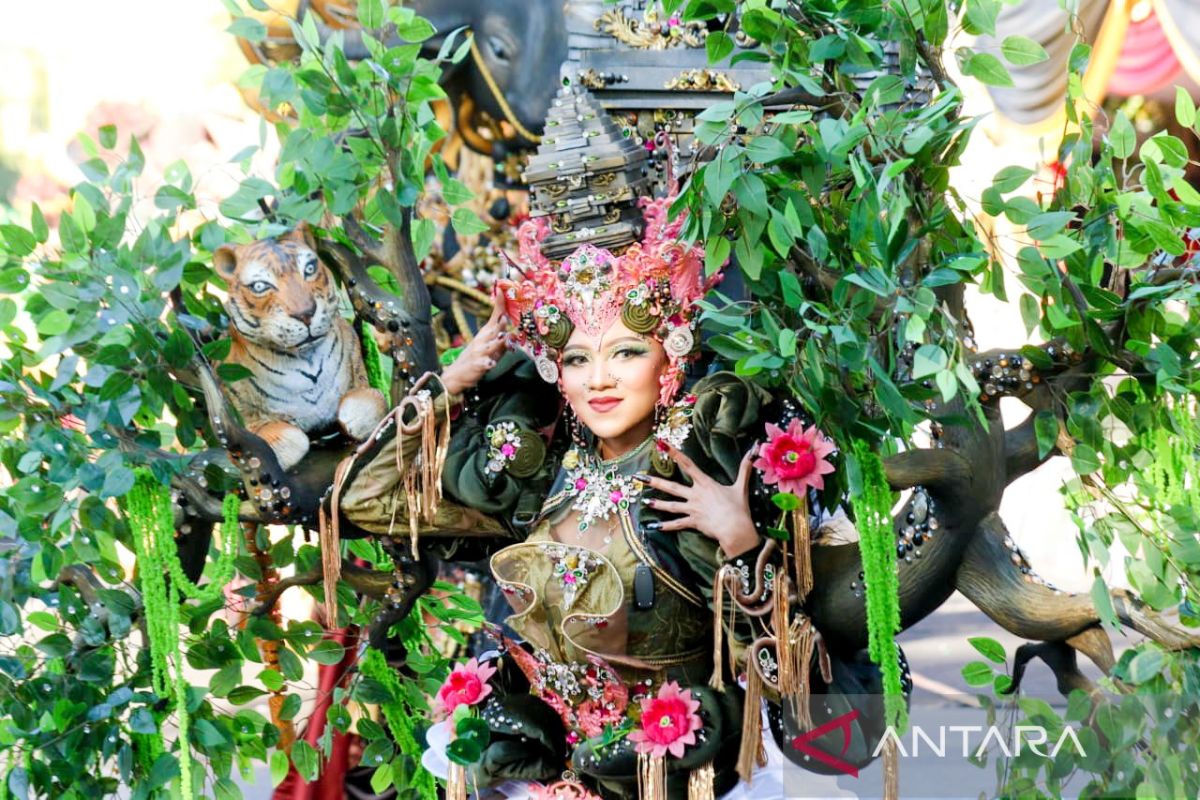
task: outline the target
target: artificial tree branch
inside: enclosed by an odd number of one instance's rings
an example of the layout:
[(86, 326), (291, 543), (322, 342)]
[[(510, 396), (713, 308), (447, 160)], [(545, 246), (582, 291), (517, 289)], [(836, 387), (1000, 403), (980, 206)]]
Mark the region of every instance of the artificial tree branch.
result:
[(323, 242), (320, 247), (321, 253), (334, 268), (341, 278), (356, 314), (369, 322), (378, 330), (393, 333), (412, 327), (414, 322), (395, 296), (383, 289), (370, 275), (363, 261), (347, 247), (335, 242)]
[(918, 485), (939, 490), (947, 494), (969, 492), (972, 479), (972, 464), (966, 457), (955, 451), (947, 448), (930, 448), (906, 451), (889, 457), (882, 464), (891, 489), (904, 490)]
[(945, 69), (940, 56), (930, 45), (923, 31), (918, 31), (915, 42), (918, 53), (929, 69), (932, 76), (939, 89), (944, 90), (955, 85)]
[(1062, 455), (1056, 445), (1044, 456), (1040, 455), (1036, 432), (1035, 414), (1030, 417), (1015, 427), (1006, 431), (1004, 436), (1006, 484), (1010, 484), (1038, 467), (1054, 456)]

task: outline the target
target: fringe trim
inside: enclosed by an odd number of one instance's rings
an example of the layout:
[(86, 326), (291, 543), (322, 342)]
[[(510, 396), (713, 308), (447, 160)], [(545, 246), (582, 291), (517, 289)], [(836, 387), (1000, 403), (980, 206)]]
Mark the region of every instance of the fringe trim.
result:
[(728, 567), (722, 566), (717, 572), (714, 583), (713, 592), (713, 620), (714, 624), (713, 645), (713, 671), (708, 685), (716, 691), (725, 691), (723, 662), (724, 650), (724, 616), (726, 588), (725, 583)]
[(757, 670), (752, 664), (747, 671), (747, 682), (741, 740), (736, 769), (742, 780), (747, 783), (751, 782), (753, 773), (756, 767), (766, 765), (766, 754), (762, 739), (762, 679)]
[(638, 753), (638, 774), (639, 800), (666, 800), (666, 767), (665, 758), (661, 756), (654, 756), (644, 753)]
[(899, 755), (896, 737), (888, 735), (884, 745), (883, 758), (884, 788), (883, 800), (899, 800)]
[(790, 580), (786, 572), (781, 571), (778, 575), (772, 600), (772, 612), (771, 627), (775, 634), (776, 644), (776, 656), (778, 663), (778, 689), (781, 696), (790, 698), (800, 689), (800, 676), (796, 674), (796, 658), (792, 638), (789, 595), (791, 589)]
[(446, 785), (446, 792), (445, 796), (446, 800), (466, 800), (467, 796), (467, 784), (465, 770), (463, 765), (452, 762), (449, 766), (449, 770)]
[[(396, 460), (397, 471), (404, 476), (403, 489), (406, 496), (412, 555), (418, 558), (419, 523), (434, 524), (442, 495), (441, 477), (450, 439), (450, 410), (447, 402), (443, 423), (440, 427), (433, 411), (433, 400), (419, 389), (431, 378), (440, 379), (435, 373), (426, 373), (394, 411), (397, 427)], [(415, 461), (407, 465), (402, 463), (403, 435), (421, 435), (420, 445)], [(417, 416), (410, 425), (403, 422), (404, 409), (414, 407)]]
[(800, 507), (792, 512), (795, 580), (796, 584), (797, 599), (802, 603), (811, 591), (814, 584), (811, 559), (811, 532), (806, 498), (802, 498)]
[(715, 773), (713, 764), (710, 760), (702, 766), (690, 772), (688, 786), (688, 800), (715, 800)]
[[(450, 438), (450, 408), (447, 402), (443, 423), (439, 428), (438, 421), (432, 412), (433, 403), (421, 389), (431, 378), (441, 380), (435, 373), (426, 373), (392, 411), (387, 414), (351, 456), (339, 463), (333, 479), (329, 513), (321, 506), (319, 514), (319, 537), (324, 578), (324, 591), (329, 627), (336, 627), (337, 585), (341, 575), (340, 529), (340, 500), (346, 477), (358, 457), (365, 452), (380, 434), (393, 424), (397, 427), (395, 447), (397, 473), (404, 476), (402, 481), (408, 507), (412, 553), (417, 558), (419, 522), (433, 525), (442, 496), (441, 477)], [(421, 445), (416, 457), (416, 463), (403, 464), (403, 436), (420, 433)], [(411, 406), (417, 415), (412, 424), (403, 423), (404, 412)], [(394, 527), (397, 508), (394, 504), (389, 536)]]
[(790, 676), (795, 684), (790, 694), (786, 695), (794, 717), (801, 729), (807, 731), (813, 728), (810, 705), (811, 688), (809, 667), (814, 650), (817, 644), (817, 634), (811, 620), (802, 614), (797, 614), (788, 631), (788, 636), (792, 641), (789, 649), (792, 660), (790, 667)]

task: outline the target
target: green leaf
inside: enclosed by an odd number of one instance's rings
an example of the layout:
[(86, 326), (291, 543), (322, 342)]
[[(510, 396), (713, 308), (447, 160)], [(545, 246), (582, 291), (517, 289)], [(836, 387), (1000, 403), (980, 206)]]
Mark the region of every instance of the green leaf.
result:
[(195, 355), (195, 349), (191, 339), (183, 329), (175, 329), (170, 334), (164, 346), (163, 353), (168, 363), (175, 367), (185, 367)]
[(889, 178), (894, 178), (904, 172), (915, 160), (911, 158), (904, 158), (890, 163), (884, 172), (885, 176)]
[(37, 328), (39, 335), (46, 337), (54, 336), (64, 334), (69, 330), (71, 323), (71, 317), (64, 311), (55, 309), (38, 321)]
[(1005, 59), (1016, 66), (1025, 66), (1039, 63), (1048, 59), (1048, 54), (1042, 46), (1028, 37), (1021, 35), (1009, 35), (1002, 41), (1001, 52)]
[(935, 375), (935, 382), (941, 395), (943, 403), (949, 403), (954, 397), (957, 391), (957, 379), (953, 371), (948, 369), (944, 369)]
[(709, 33), (705, 42), (708, 64), (715, 64), (724, 60), (733, 52), (735, 45), (733, 39), (723, 31), (714, 31)]
[(412, 230), (412, 236), (414, 252), (418, 261), (422, 261), (429, 253), (436, 236), (437, 230), (433, 220), (423, 218), (413, 221)]
[(256, 687), (245, 685), (236, 688), (230, 692), (227, 698), (232, 705), (244, 705), (253, 701), (268, 693)]
[(123, 496), (132, 488), (135, 480), (134, 472), (125, 467), (118, 467), (106, 473), (100, 494), (102, 498), (109, 498)]
[(741, 165), (741, 156), (737, 148), (727, 147), (719, 157), (710, 162), (703, 169), (703, 177), (706, 197), (712, 205), (719, 206), (731, 188), (740, 171)]
[(711, 275), (717, 272), (728, 260), (731, 248), (730, 241), (724, 236), (717, 236), (707, 242), (705, 253), (705, 275)]
[(1195, 125), (1197, 116), (1196, 107), (1194, 102), (1188, 90), (1182, 87), (1176, 86), (1176, 94), (1175, 111), (1177, 120), (1183, 127), (1190, 128)]
[(746, 145), (746, 154), (750, 161), (767, 164), (791, 156), (793, 152), (779, 139), (769, 136), (757, 136)]
[(313, 649), (309, 651), (308, 657), (324, 665), (334, 665), (339, 663), (344, 657), (345, 651), (342, 646), (331, 640), (323, 640), (316, 645)]
[(981, 686), (991, 683), (993, 679), (993, 669), (989, 664), (978, 661), (972, 661), (962, 667), (961, 673), (966, 683), (972, 686)]
[(259, 20), (251, 17), (242, 16), (235, 19), (225, 30), (229, 33), (252, 42), (262, 42), (266, 37), (268, 32), (265, 24)]
[(1022, 318), (1028, 335), (1038, 328), (1040, 320), (1040, 309), (1038, 301), (1033, 295), (1026, 293), (1020, 296), (1019, 305)]
[(1038, 445), (1039, 460), (1046, 458), (1056, 445), (1059, 432), (1059, 425), (1057, 416), (1052, 411), (1042, 410), (1037, 413), (1034, 419), (1035, 435)]
[(794, 494), (790, 492), (780, 492), (772, 495), (771, 499), (773, 504), (782, 511), (787, 512), (793, 511), (799, 509), (801, 504), (799, 498)]
[(786, 358), (790, 358), (794, 356), (796, 352), (797, 336), (795, 331), (789, 328), (786, 328), (780, 331), (779, 344), (779, 351), (780, 355)]
[(243, 800), (243, 795), (240, 788), (231, 780), (225, 776), (217, 779), (214, 785), (215, 800)]
[(292, 761), (298, 773), (305, 783), (311, 783), (319, 776), (320, 758), (316, 750), (304, 739), (299, 739), (293, 744), (292, 753)]
[(98, 132), (100, 143), (103, 148), (111, 150), (116, 145), (117, 139), (117, 129), (115, 125), (107, 124), (100, 127)]
[(1120, 625), (1112, 602), (1112, 598), (1102, 576), (1097, 573), (1090, 592), (1093, 605), (1101, 622), (1107, 627), (1113, 630), (1118, 630)]
[(1005, 648), (997, 641), (988, 637), (970, 637), (967, 642), (978, 652), (990, 661), (999, 664), (1004, 664), (1006, 661), (1006, 655)]
[(441, 195), (447, 204), (454, 206), (459, 205), (472, 199), (475, 195), (467, 186), (457, 179), (453, 178), (449, 178), (442, 183)]
[(939, 372), (945, 369), (948, 363), (948, 357), (942, 348), (933, 344), (921, 345), (916, 352), (913, 360), (912, 375), (913, 379), (920, 379)]
[(1123, 110), (1119, 110), (1107, 137), (1113, 149), (1113, 156), (1119, 159), (1125, 159), (1133, 154), (1136, 143), (1136, 134), (1132, 124)]
[(384, 7), (383, 0), (360, 0), (357, 4), (357, 16), (360, 23), (365, 29), (372, 30), (379, 28), (382, 24), (384, 20)]
[(999, 171), (993, 181), (993, 185), (1000, 192), (1005, 194), (1014, 191), (1024, 184), (1034, 173), (1033, 169), (1017, 166), (1009, 166)]
[(455, 231), (458, 235), (468, 236), (485, 232), (490, 228), (474, 211), (467, 208), (456, 208), (452, 214), (451, 220)]
[(1031, 219), (1027, 226), (1027, 231), (1030, 237), (1038, 241), (1044, 241), (1063, 230), (1067, 224), (1076, 218), (1074, 213), (1065, 211), (1044, 212)]
[(433, 36), (436, 30), (428, 20), (418, 16), (413, 18), (409, 22), (397, 25), (396, 31), (398, 36), (405, 41), (415, 43), (423, 42)]
[(1040, 252), (1048, 259), (1056, 260), (1064, 258), (1082, 249), (1082, 244), (1068, 234), (1057, 234), (1039, 243)]
[(32, 204), (31, 219), (31, 231), (38, 243), (45, 243), (49, 235), (49, 228), (43, 213), (38, 204)]
[(467, 739), (456, 739), (450, 743), (447, 749), (447, 756), (451, 762), (465, 766), (470, 766), (479, 761), (482, 755), (482, 749), (477, 742)]
[(1157, 648), (1150, 645), (1145, 645), (1145, 649), (1135, 655), (1128, 665), (1127, 670), (1131, 682), (1135, 684), (1143, 684), (1158, 675), (1166, 664), (1165, 654)]
[(974, 53), (967, 58), (962, 67), (963, 74), (974, 77), (986, 85), (1001, 87), (1013, 87), (1014, 83), (1008, 71), (997, 57), (988, 53)]
[(1092, 447), (1082, 443), (1077, 443), (1071, 456), (1072, 464), (1077, 473), (1084, 475), (1090, 474), (1100, 469), (1101, 463), (1097, 453)]
[(284, 686), (284, 679), (280, 672), (274, 669), (263, 669), (259, 675), (259, 679), (266, 688), (273, 692), (281, 691)]
[(996, 24), (1000, 9), (1000, 0), (966, 0), (966, 11), (963, 21), (963, 27), (969, 33), (976, 35), (982, 34), (995, 35), (996, 29)]
[(272, 753), (270, 760), (270, 773), (273, 788), (279, 786), (287, 776), (289, 769), (289, 761), (286, 753), (281, 750), (277, 750)]
[(18, 225), (0, 225), (0, 236), (4, 240), (6, 249), (13, 255), (19, 258), (28, 255), (33, 252), (38, 243), (37, 237)]

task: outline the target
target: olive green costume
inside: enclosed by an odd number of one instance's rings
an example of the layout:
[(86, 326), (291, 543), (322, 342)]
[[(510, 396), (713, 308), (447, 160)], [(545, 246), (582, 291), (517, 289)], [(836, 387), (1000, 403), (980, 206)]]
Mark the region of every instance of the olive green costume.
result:
[[(541, 381), (528, 358), (509, 352), (485, 378), (454, 422), (442, 477), (443, 499), (433, 525), (421, 524), (419, 544), (449, 558), (474, 559), (489, 555), (493, 574), (515, 610), (506, 622), (522, 639), (520, 646), (506, 641), (491, 695), (481, 711), (491, 730), (491, 741), (469, 779), (484, 785), (509, 779), (556, 780), (568, 769), (604, 798), (637, 797), (637, 757), (628, 738), (611, 743), (568, 723), (588, 694), (580, 688), (588, 674), (617, 675), (622, 686), (652, 690), (667, 680), (676, 681), (701, 702), (702, 730), (682, 758), (667, 758), (667, 797), (687, 797), (688, 772), (712, 765), (716, 796), (732, 788), (746, 720), (743, 691), (725, 658), (714, 676), (714, 578), (726, 562), (715, 541), (695, 531), (656, 531), (645, 526), (661, 517), (637, 500), (620, 513), (620, 532), (600, 551), (553, 539), (551, 524), (570, 509), (573, 494), (560, 464), (571, 442), (555, 425), (562, 402), (555, 386)], [(729, 373), (716, 373), (695, 383), (692, 430), (682, 449), (704, 471), (726, 485), (733, 482), (744, 454), (764, 436), (764, 423), (779, 420), (780, 407), (764, 389)], [(882, 705), (878, 672), (863, 653), (828, 653), (814, 652), (810, 666), (812, 720), (815, 725), (855, 707), (859, 712), (846, 751), (840, 730), (811, 743), (858, 767), (869, 762), (882, 730)], [(400, 442), (386, 435), (356, 461), (345, 478), (339, 509), (345, 521), (377, 535), (408, 536), (409, 528), (397, 465), (409, 465), (420, 444), (414, 436)], [(517, 425), (526, 455), (499, 471), (489, 467), (487, 428), (503, 421)], [(787, 756), (807, 768), (825, 770), (821, 764), (803, 758), (788, 743), (800, 731), (769, 682), (765, 689), (771, 729)], [(769, 602), (774, 549), (763, 545), (731, 563), (747, 587), (763, 583), (757, 607)], [(751, 483), (751, 512), (761, 532), (779, 515), (756, 474)], [(740, 613), (727, 642), (738, 660), (765, 623)], [(651, 443), (615, 467), (624, 475), (652, 472)], [(437, 396), (431, 409), (438, 419), (462, 399)], [(611, 637), (612, 626), (621, 627), (624, 637)], [(554, 430), (546, 446), (542, 434)]]

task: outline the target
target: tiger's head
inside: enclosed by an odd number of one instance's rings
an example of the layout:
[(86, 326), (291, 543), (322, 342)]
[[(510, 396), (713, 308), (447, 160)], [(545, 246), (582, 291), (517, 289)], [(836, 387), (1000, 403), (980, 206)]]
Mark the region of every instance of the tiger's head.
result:
[(318, 258), (314, 239), (308, 225), (302, 222), (296, 229), (276, 239), (265, 239), (242, 245), (229, 244), (219, 247), (214, 254), (214, 268), (229, 286), (229, 298), (226, 307), (235, 328), (243, 338), (255, 344), (282, 351), (304, 350), (319, 342), (331, 329), (339, 312), (336, 287), (329, 270)]

